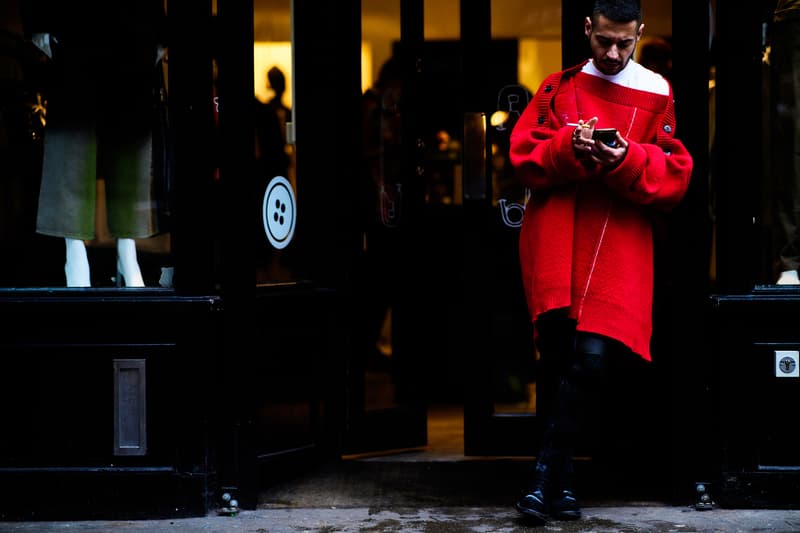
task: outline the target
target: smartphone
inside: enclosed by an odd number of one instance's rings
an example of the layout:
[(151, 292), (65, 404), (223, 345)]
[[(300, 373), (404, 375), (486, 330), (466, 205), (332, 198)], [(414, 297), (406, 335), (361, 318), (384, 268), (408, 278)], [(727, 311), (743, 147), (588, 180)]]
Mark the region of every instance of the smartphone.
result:
[(604, 144), (610, 147), (616, 147), (616, 142), (617, 130), (614, 128), (596, 128), (593, 133), (593, 139), (597, 141), (598, 140)]

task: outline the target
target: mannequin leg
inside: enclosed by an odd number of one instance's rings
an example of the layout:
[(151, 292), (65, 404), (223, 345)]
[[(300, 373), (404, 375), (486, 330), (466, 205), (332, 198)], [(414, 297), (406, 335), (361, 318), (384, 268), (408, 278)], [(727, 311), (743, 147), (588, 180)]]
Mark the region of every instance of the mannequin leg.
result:
[(80, 239), (65, 238), (66, 244), (66, 262), (65, 266), (66, 282), (67, 287), (91, 287), (90, 270), (87, 253), (84, 241)]
[(800, 278), (798, 278), (798, 272), (795, 270), (786, 270), (781, 273), (776, 285), (796, 285), (800, 284)]
[(118, 285), (122, 285), (124, 280), (124, 286), (129, 287), (145, 287), (141, 273), (137, 258), (135, 243), (134, 239), (128, 238), (121, 238), (117, 240), (117, 281)]

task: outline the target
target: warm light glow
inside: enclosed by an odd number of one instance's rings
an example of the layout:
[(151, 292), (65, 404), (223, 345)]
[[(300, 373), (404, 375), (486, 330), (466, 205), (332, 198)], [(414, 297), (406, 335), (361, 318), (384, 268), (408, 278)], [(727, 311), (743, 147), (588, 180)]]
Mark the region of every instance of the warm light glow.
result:
[(254, 42), (254, 93), (258, 99), (264, 102), (274, 95), (267, 80), (267, 71), (273, 66), (278, 66), (283, 72), (286, 78), (287, 85), (283, 103), (288, 107), (292, 108), (292, 59), (291, 42)]
[(370, 87), (372, 86), (374, 81), (372, 49), (370, 44), (362, 41), (361, 52), (361, 89), (362, 95)]
[(497, 127), (505, 123), (508, 119), (509, 113), (505, 111), (501, 110), (497, 110), (491, 115), (490, 119), (490, 123), (492, 127)]
[(560, 39), (519, 39), (518, 76), (519, 82), (532, 93), (536, 91), (539, 85), (548, 74), (561, 70), (561, 44)]

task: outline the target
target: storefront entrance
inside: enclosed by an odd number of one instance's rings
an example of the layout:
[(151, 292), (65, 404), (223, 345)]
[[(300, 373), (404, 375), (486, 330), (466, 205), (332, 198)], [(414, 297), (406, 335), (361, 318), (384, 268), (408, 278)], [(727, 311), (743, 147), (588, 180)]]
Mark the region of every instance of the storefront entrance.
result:
[[(0, 313), (8, 332), (1, 346), (11, 372), (3, 376), (3, 424), (21, 431), (0, 448), (0, 471), (12, 513), (42, 513), (32, 494), (54, 480), (108, 497), (85, 500), (89, 516), (110, 500), (125, 507), (127, 491), (113, 492), (131, 481), (160, 489), (159, 514), (201, 514), (236, 499), (243, 508), (256, 506), (259, 487), (303, 472), (309, 464), (439, 445), (460, 456), (533, 456), (540, 437), (536, 389), (540, 371), (520, 281), (517, 248), (520, 221), (529, 193), (514, 180), (507, 155), (510, 131), (545, 75), (586, 56), (582, 26), (589, 2), (477, 0), (256, 1), (252, 3), (167, 1), (169, 44), (153, 109), (164, 151), (157, 161), (160, 197), (148, 205), (166, 224), (136, 242), (144, 286), (124, 286), (113, 236), (102, 232), (83, 240), (92, 267), (91, 286), (67, 286), (63, 239), (39, 234), (35, 226), (43, 145), (48, 133), (37, 98), (42, 72), (35, 70), (10, 92), (28, 115), (4, 115), (4, 163), (11, 169), (3, 183), (2, 245), (20, 258), (1, 265)], [(666, 0), (645, 6), (646, 34), (673, 43), (673, 80), (683, 141), (694, 155), (696, 173), (686, 203), (659, 229), (654, 364), (610, 396), (635, 397), (626, 410), (609, 410), (604, 444), (650, 477), (681, 491), (718, 471), (717, 443), (706, 418), (714, 411), (712, 355), (723, 343), (705, 336), (712, 246), (709, 212), (709, 5), (675, 8)], [(755, 218), (735, 212), (742, 195), (722, 188), (720, 288), (739, 291), (732, 234)], [(796, 348), (795, 338), (773, 331), (757, 340), (767, 354)], [(581, 455), (591, 465), (595, 450), (588, 447)], [(143, 513), (152, 501), (145, 498), (135, 506)], [(111, 183), (99, 176), (93, 192)]]

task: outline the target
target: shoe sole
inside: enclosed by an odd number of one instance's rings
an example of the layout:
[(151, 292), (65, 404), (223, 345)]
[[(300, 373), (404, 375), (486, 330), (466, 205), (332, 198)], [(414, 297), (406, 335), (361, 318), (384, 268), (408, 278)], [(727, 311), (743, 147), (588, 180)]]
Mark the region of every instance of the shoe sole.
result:
[(549, 519), (549, 515), (527, 508), (518, 504), (515, 505), (518, 512), (528, 517), (534, 518), (544, 523)]
[(564, 512), (560, 512), (555, 515), (556, 520), (569, 521), (578, 520), (582, 517), (580, 511), (574, 512), (576, 511), (568, 511)]

